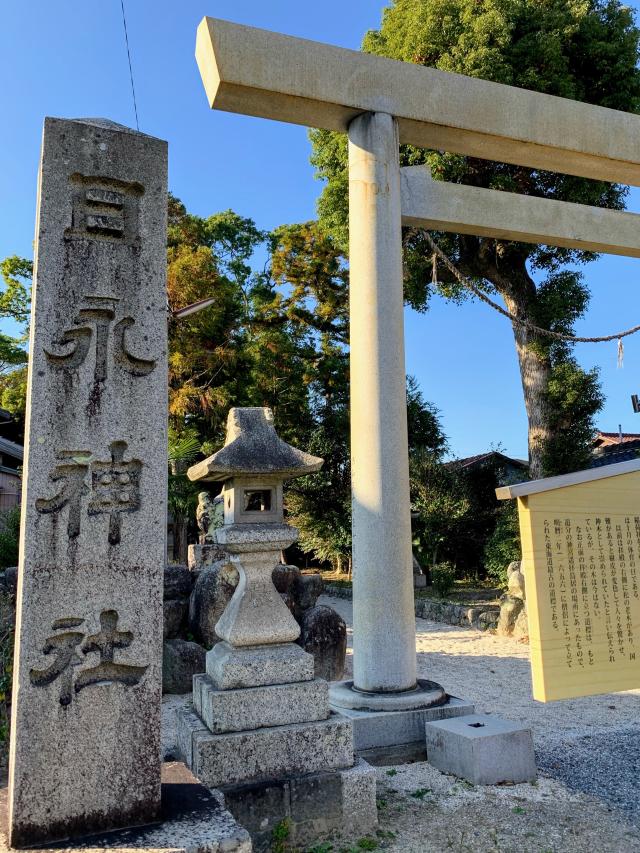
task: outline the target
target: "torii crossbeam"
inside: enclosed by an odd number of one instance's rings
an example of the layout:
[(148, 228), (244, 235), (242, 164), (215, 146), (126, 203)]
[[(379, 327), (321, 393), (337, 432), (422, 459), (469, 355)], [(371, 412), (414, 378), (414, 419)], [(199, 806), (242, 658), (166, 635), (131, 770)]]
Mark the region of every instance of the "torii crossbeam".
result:
[(640, 185), (640, 116), (286, 36), (205, 17), (197, 30), (196, 56), (211, 108), (349, 133), (351, 433), (353, 512), (354, 618), (354, 682), (333, 691), (334, 702), (343, 707), (387, 710), (421, 708), (442, 700), (434, 685), (417, 685), (412, 574), (404, 349), (401, 222), (469, 233), (640, 256), (639, 219), (634, 215), (431, 182), (424, 170), (403, 170), (402, 189), (398, 145), (404, 143), (607, 181)]

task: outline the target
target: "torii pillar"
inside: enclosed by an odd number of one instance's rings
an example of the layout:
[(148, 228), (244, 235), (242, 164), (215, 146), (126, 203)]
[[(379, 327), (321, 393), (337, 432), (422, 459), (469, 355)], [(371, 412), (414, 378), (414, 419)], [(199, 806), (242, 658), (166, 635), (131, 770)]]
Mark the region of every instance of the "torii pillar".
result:
[[(404, 354), (401, 231), (402, 218), (398, 145), (404, 143), (595, 179), (640, 185), (639, 117), (599, 107), (213, 19), (205, 17), (197, 30), (196, 57), (211, 108), (349, 133), (350, 286), (351, 294), (351, 407), (354, 591), (354, 680), (333, 689), (333, 703), (352, 712), (427, 709), (441, 717), (461, 711), (439, 707), (445, 698), (441, 687), (429, 682), (416, 683)], [(422, 178), (406, 179), (405, 195), (411, 211), (403, 221), (427, 223), (434, 228), (460, 219), (459, 211), (435, 218), (414, 195)], [(394, 715), (388, 714), (381, 728), (392, 729)], [(576, 236), (570, 234), (561, 245), (572, 245)]]

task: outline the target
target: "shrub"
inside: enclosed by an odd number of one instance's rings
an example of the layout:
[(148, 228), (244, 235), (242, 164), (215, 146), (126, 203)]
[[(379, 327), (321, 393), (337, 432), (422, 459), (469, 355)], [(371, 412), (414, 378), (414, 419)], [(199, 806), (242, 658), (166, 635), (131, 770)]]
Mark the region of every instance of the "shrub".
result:
[(0, 515), (0, 569), (16, 566), (18, 562), (18, 550), (21, 512), (20, 506), (16, 506)]
[(452, 591), (456, 577), (455, 569), (450, 563), (446, 562), (435, 565), (431, 569), (432, 584), (436, 592), (440, 597), (444, 597)]
[(485, 550), (485, 566), (488, 576), (502, 586), (507, 587), (507, 567), (513, 561), (521, 559), (521, 547), (518, 520), (517, 505), (515, 501), (508, 501), (499, 511), (495, 529), (488, 541)]

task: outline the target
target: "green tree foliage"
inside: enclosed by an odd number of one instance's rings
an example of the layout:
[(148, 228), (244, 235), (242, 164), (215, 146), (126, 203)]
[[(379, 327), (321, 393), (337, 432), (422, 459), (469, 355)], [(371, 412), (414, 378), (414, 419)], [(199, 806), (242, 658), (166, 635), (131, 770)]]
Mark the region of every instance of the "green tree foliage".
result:
[(0, 262), (0, 270), (5, 288), (0, 293), (0, 318), (11, 320), (18, 328), (19, 334), (13, 336), (0, 332), (0, 406), (10, 412), (16, 421), (24, 427), (26, 400), (27, 364), (28, 358), (25, 346), (28, 335), (28, 325), (30, 310), (30, 288), (33, 271), (32, 261), (12, 255)]
[(507, 567), (512, 561), (521, 560), (521, 551), (517, 505), (516, 501), (507, 501), (499, 509), (495, 529), (487, 542), (485, 552), (485, 566), (488, 576), (501, 585), (506, 587), (507, 581)]
[[(268, 406), (273, 409), (276, 426), (282, 438), (325, 459), (321, 473), (290, 482), (285, 495), (287, 511), (300, 531), (300, 547), (315, 558), (348, 569), (351, 552), (351, 501), (350, 492), (348, 358), (348, 274), (344, 256), (326, 229), (313, 222), (283, 226), (269, 234), (259, 231), (253, 222), (230, 211), (205, 219), (190, 215), (176, 198), (170, 200), (168, 264), (169, 299), (172, 310), (208, 297), (216, 297), (213, 305), (187, 318), (173, 320), (170, 327), (170, 416), (174, 439), (196, 434), (208, 453), (222, 442), (227, 412), (231, 406)], [(436, 412), (424, 402), (414, 380), (409, 380), (407, 399), (410, 445), (440, 453), (445, 445)], [(259, 269), (256, 258), (266, 254), (268, 262)]]
[[(635, 113), (640, 108), (640, 73), (637, 67), (639, 34), (630, 9), (617, 0), (394, 0), (384, 11), (380, 29), (365, 34), (363, 51)], [(560, 473), (584, 464), (588, 457), (594, 418), (602, 403), (596, 371), (585, 373), (571, 357), (567, 346), (554, 344), (514, 322), (514, 334), (529, 424), (529, 450), (532, 475)], [(487, 290), (499, 292), (513, 316), (554, 330), (570, 332), (587, 307), (589, 295), (579, 272), (566, 266), (594, 260), (590, 253), (458, 235), (437, 235), (442, 246), (463, 272)], [(401, 151), (402, 165), (428, 164), (435, 179), (617, 209), (623, 208), (626, 190), (616, 185), (456, 155), (404, 146)], [(325, 131), (313, 131), (313, 164), (326, 184), (318, 205), (320, 217), (342, 248), (346, 248), (347, 230), (346, 136)], [(417, 310), (426, 310), (431, 292), (431, 251), (420, 233), (409, 233), (405, 242), (405, 298)], [(459, 285), (440, 269), (438, 289), (452, 299), (464, 298)], [(581, 387), (586, 393), (578, 407), (571, 407), (570, 400)]]
[(18, 560), (20, 521), (21, 515), (19, 505), (0, 514), (0, 569), (17, 566)]

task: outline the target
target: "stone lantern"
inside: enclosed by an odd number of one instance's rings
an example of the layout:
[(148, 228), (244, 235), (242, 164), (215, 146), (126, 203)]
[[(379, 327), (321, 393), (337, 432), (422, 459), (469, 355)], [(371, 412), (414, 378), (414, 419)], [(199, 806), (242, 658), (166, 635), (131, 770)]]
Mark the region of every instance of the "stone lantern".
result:
[(235, 408), (229, 412), (225, 447), (187, 472), (190, 480), (223, 482), (224, 524), (214, 532), (218, 544), (238, 570), (238, 587), (214, 629), (221, 640), (206, 655), (206, 673), (193, 676), (193, 705), (178, 711), (178, 744), (185, 763), (206, 786), (222, 788), (230, 808), (259, 839), (270, 838), (274, 826), (286, 819), (291, 828), (292, 840), (306, 842), (312, 839), (316, 823), (324, 831), (347, 828), (355, 832), (369, 831), (376, 823), (375, 770), (361, 760), (355, 761), (352, 720), (330, 709), (328, 682), (314, 675), (314, 657), (294, 642), (301, 630), (272, 582), (272, 572), (280, 560), (281, 551), (297, 540), (298, 531), (283, 520), (283, 481), (317, 471), (324, 461), (291, 447), (276, 435), (271, 411), (266, 408)]
[[(232, 408), (228, 416), (226, 442), (222, 449), (188, 470), (188, 478), (194, 481), (223, 481), (224, 525), (215, 532), (217, 542), (227, 553), (241, 576), (236, 591), (215, 628), (217, 635), (234, 649), (252, 646), (288, 643), (297, 639), (301, 630), (272, 583), (271, 576), (283, 550), (298, 539), (298, 531), (283, 521), (283, 484), (285, 480), (319, 471), (323, 460), (300, 451), (281, 440), (274, 429), (272, 412), (267, 408)], [(214, 648), (217, 658), (230, 654), (232, 650), (224, 646)]]

